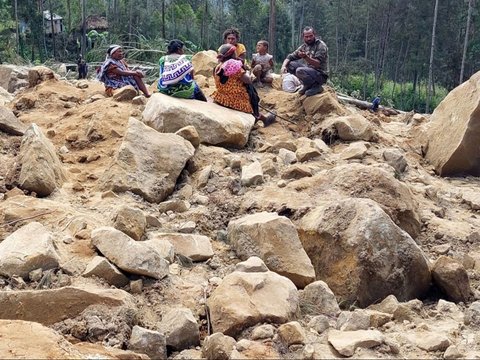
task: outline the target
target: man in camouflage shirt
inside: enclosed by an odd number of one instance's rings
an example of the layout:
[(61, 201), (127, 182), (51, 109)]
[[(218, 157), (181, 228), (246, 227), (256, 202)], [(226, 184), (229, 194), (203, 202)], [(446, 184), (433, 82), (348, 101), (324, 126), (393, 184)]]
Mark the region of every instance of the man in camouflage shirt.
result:
[(303, 35), (304, 43), (295, 51), (287, 56), (282, 65), (281, 73), (288, 72), (297, 76), (302, 81), (303, 85), (299, 92), (302, 95), (311, 96), (319, 93), (323, 91), (322, 85), (328, 80), (328, 49), (325, 43), (316, 37), (314, 29), (310, 27), (306, 27), (303, 31)]

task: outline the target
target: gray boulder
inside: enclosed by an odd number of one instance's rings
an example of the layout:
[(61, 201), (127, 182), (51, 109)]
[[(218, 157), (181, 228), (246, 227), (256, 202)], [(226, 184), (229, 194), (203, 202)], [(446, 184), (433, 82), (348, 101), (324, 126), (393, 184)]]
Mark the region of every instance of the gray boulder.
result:
[(0, 243), (0, 275), (10, 277), (15, 275), (20, 276), (25, 279), (28, 279), (29, 273), (34, 270), (39, 269), (46, 270), (58, 267), (59, 263), (59, 256), (56, 251), (53, 240), (52, 234), (41, 224), (36, 221), (22, 227), (13, 233)]
[(145, 215), (142, 210), (124, 206), (122, 206), (117, 212), (114, 219), (114, 227), (119, 230), (123, 232), (135, 240), (139, 241), (144, 234), (147, 224)]
[(122, 287), (127, 285), (130, 280), (105, 258), (98, 256), (96, 256), (87, 266), (83, 274), (81, 274), (85, 277), (89, 277), (96, 276), (106, 280), (108, 284), (118, 287)]
[(14, 115), (12, 111), (0, 105), (0, 131), (4, 132), (10, 135), (21, 136), (26, 132), (27, 126), (24, 124)]
[(130, 117), (128, 124), (127, 131), (122, 143), (111, 164), (100, 179), (102, 189), (117, 192), (123, 192), (130, 191), (141, 196), (146, 200), (152, 202), (161, 202), (173, 192), (177, 179), (187, 162), (194, 154), (194, 148), (190, 142), (175, 134), (163, 134)]
[(178, 308), (170, 311), (164, 315), (160, 324), (159, 327), (166, 336), (166, 342), (167, 346), (176, 351), (180, 351), (200, 344), (199, 326), (191, 310), (186, 308)]
[(139, 326), (133, 326), (132, 331), (128, 346), (128, 349), (137, 352), (143, 353), (147, 355), (152, 359), (167, 359), (166, 339), (165, 335), (159, 332), (146, 329)]
[(214, 332), (220, 332), (230, 336), (235, 336), (245, 329), (256, 324), (265, 322), (281, 324), (296, 319), (298, 312), (298, 296), (296, 287), (290, 280), (271, 271), (258, 273), (234, 272), (226, 276), (221, 283), (213, 292), (207, 302), (210, 312), (212, 327)]
[(18, 181), (20, 188), (34, 192), (42, 197), (50, 195), (55, 189), (60, 188), (66, 179), (66, 174), (62, 164), (58, 158), (53, 144), (44, 135), (40, 129), (36, 124), (32, 124), (26, 131), (23, 137), (18, 161), (21, 167)]
[(468, 80), (450, 92), (447, 96), (436, 108), (431, 117), (427, 134), (426, 157), (435, 168), (436, 172), (441, 176), (468, 175), (480, 176), (480, 149), (477, 144), (480, 136), (480, 72), (477, 72)]
[(148, 103), (143, 113), (143, 120), (146, 124), (159, 131), (167, 133), (173, 133), (189, 125), (194, 126), (198, 133), (201, 143), (206, 144), (241, 148), (245, 146), (248, 140), (251, 129), (254, 124), (254, 117), (250, 114), (240, 112), (223, 107), (216, 104), (186, 99), (180, 99), (161, 94), (153, 94)]
[(393, 293), (401, 301), (422, 297), (429, 289), (431, 277), (428, 261), (422, 251), (408, 234), (397, 227), (377, 203), (368, 199), (347, 199), (329, 202), (314, 209), (303, 218), (299, 226), (299, 235), (305, 250), (312, 261), (318, 279), (325, 281), (339, 299), (348, 304), (356, 304), (362, 307), (369, 305)]
[(28, 86), (28, 67), (11, 65), (0, 65), (0, 87), (6, 89), (9, 93), (13, 93), (17, 90)]
[(298, 287), (303, 288), (308, 284), (315, 280), (315, 274), (313, 266), (300, 241), (295, 225), (287, 218), (274, 213), (263, 212), (245, 216), (239, 219), (231, 221), (228, 226), (228, 238), (229, 242), (241, 260), (246, 260), (253, 256), (257, 256), (261, 258), (270, 270), (288, 278)]
[(120, 231), (110, 227), (103, 227), (93, 231), (91, 235), (92, 239), (92, 243), (104, 256), (121, 269), (129, 273), (148, 276), (152, 277), (156, 279), (161, 279), (168, 275), (168, 263), (164, 258), (151, 247), (142, 242), (137, 242)]

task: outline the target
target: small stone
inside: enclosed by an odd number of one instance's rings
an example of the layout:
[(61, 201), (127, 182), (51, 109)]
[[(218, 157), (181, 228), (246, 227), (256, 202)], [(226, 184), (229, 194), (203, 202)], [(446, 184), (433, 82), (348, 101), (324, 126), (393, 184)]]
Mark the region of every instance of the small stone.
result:
[(287, 181), (283, 180), (279, 180), (277, 183), (277, 185), (279, 188), (283, 188), (287, 186)]
[(275, 334), (275, 327), (269, 324), (265, 324), (267, 325), (261, 325), (255, 328), (252, 333), (251, 335), (251, 339), (254, 340), (260, 340), (264, 339), (273, 338)]
[(54, 138), (56, 135), (56, 131), (54, 129), (51, 129), (47, 130), (46, 134), (48, 138)]
[(134, 294), (137, 294), (142, 293), (143, 289), (143, 280), (141, 279), (136, 280), (130, 281), (130, 292)]
[(246, 260), (246, 261), (238, 263), (235, 267), (235, 271), (251, 273), (256, 272), (268, 272), (268, 268), (263, 261), (263, 260), (258, 257), (254, 256)]
[(228, 232), (225, 230), (218, 230), (216, 239), (219, 241), (226, 243), (228, 243)]
[(161, 227), (162, 225), (161, 221), (156, 217), (152, 215), (146, 215), (146, 221), (148, 226), (153, 227)]
[(229, 336), (227, 336), (221, 333), (215, 333), (205, 338), (202, 348), (202, 356), (208, 360), (227, 360), (231, 359), (231, 354), (233, 350), (236, 343), (235, 339)]
[(196, 223), (193, 221), (188, 221), (188, 222), (181, 224), (179, 228), (178, 227), (178, 232), (183, 233), (187, 233), (189, 234), (194, 232), (196, 228)]
[(82, 239), (86, 239), (90, 238), (91, 234), (91, 231), (87, 229), (84, 229), (79, 231), (75, 234), (75, 238)]
[(204, 205), (204, 206), (208, 205), (209, 201), (209, 200), (208, 196), (198, 194), (194, 196), (193, 201), (195, 203), (200, 205)]
[(24, 289), (27, 287), (26, 283), (22, 277), (14, 275), (10, 279), (10, 283), (14, 288), (19, 289)]
[(77, 133), (68, 133), (65, 138), (66, 140), (66, 141), (70, 142), (74, 142), (78, 140), (79, 136)]
[(86, 162), (89, 163), (96, 161), (102, 157), (98, 154), (92, 154), (87, 157)]
[(159, 332), (146, 329), (139, 326), (133, 326), (132, 331), (128, 346), (128, 349), (131, 350), (148, 355), (152, 359), (167, 359), (166, 339), (165, 335)]
[(417, 335), (416, 339), (416, 343), (419, 348), (429, 352), (440, 351), (445, 351), (450, 345), (450, 340), (444, 334), (434, 333), (433, 332), (429, 333), (422, 332), (420, 337)]
[(147, 101), (147, 100), (144, 96), (140, 95), (141, 96), (137, 96), (132, 99), (132, 104), (137, 105), (146, 105)]
[(133, 86), (129, 85), (116, 90), (113, 96), (113, 99), (117, 101), (128, 101), (132, 100), (137, 96), (137, 92), (135, 88)]
[(440, 255), (445, 255), (450, 251), (451, 247), (451, 245), (449, 244), (441, 244), (443, 245), (439, 245), (432, 247), (432, 251)]
[(78, 182), (77, 182), (72, 185), (72, 190), (77, 191), (75, 192), (80, 192), (85, 190), (84, 186)]
[(74, 239), (71, 235), (69, 235), (65, 236), (62, 240), (62, 242), (66, 244), (70, 244), (73, 243)]
[(170, 201), (165, 201), (159, 204), (158, 208), (160, 213), (166, 213), (170, 215), (169, 211), (174, 212), (181, 213), (185, 212), (189, 210), (191, 206), (189, 202), (182, 200), (168, 200)]
[(242, 186), (253, 186), (258, 185), (264, 182), (263, 171), (260, 162), (256, 161), (248, 165), (242, 167), (241, 182)]
[(241, 168), (242, 164), (242, 162), (241, 158), (237, 156), (234, 156), (230, 158), (229, 165), (232, 169), (236, 170)]
[(304, 330), (298, 321), (294, 321), (281, 325), (278, 329), (278, 334), (283, 343), (289, 346), (296, 344), (304, 344), (306, 339)]
[(119, 198), (119, 196), (112, 191), (107, 191), (103, 193), (102, 192), (101, 197), (102, 199), (109, 198)]
[(318, 333), (320, 334), (324, 332), (326, 330), (330, 328), (330, 324), (328, 319), (326, 316), (322, 315), (317, 315), (319, 316), (315, 316), (308, 322), (308, 327), (314, 330)]
[(443, 357), (446, 360), (453, 360), (462, 358), (462, 354), (455, 345), (450, 345), (446, 350)]
[(43, 275), (43, 271), (41, 268), (33, 270), (29, 274), (29, 279), (32, 281), (36, 282), (40, 281)]

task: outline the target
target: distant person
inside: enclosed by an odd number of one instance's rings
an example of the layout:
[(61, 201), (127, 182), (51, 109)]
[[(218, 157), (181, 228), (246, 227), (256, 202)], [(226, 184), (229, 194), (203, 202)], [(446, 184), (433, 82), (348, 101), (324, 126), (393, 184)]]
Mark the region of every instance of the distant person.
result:
[(151, 96), (143, 81), (144, 74), (139, 70), (130, 70), (124, 59), (124, 55), (122, 47), (118, 45), (111, 45), (108, 49), (106, 58), (99, 71), (98, 72), (97, 79), (104, 83), (107, 96), (112, 96), (114, 90), (130, 85), (134, 87), (137, 91), (140, 90), (147, 98)]
[(236, 47), (230, 44), (223, 44), (219, 50), (218, 57), (219, 63), (214, 70), (214, 77), (216, 86), (216, 90), (212, 96), (215, 102), (223, 106), (240, 111), (253, 114), (256, 121), (261, 120), (266, 128), (275, 121), (276, 115), (272, 113), (266, 116), (259, 112), (259, 104), (260, 100), (255, 88), (253, 86), (250, 76), (247, 74), (241, 61), (236, 58), (235, 53)]
[(86, 79), (88, 74), (88, 66), (82, 55), (80, 54), (77, 60), (78, 75), (78, 79)]
[(299, 92), (300, 95), (312, 96), (323, 91), (322, 85), (325, 84), (328, 78), (328, 49), (325, 43), (316, 37), (316, 33), (312, 27), (306, 27), (303, 31), (303, 37), (304, 43), (295, 51), (287, 56), (282, 65), (281, 73), (288, 72), (298, 77), (303, 85)]
[(239, 43), (240, 39), (240, 33), (238, 29), (234, 28), (230, 28), (226, 30), (225, 30), (223, 34), (224, 44), (230, 44), (236, 47), (235, 56), (236, 58), (242, 61), (242, 63), (245, 63), (246, 55), (246, 48), (243, 44)]
[(194, 79), (194, 70), (193, 65), (188, 56), (184, 54), (184, 43), (179, 40), (171, 40), (167, 47), (167, 55), (163, 56), (159, 61), (160, 71), (160, 75), (158, 83), (158, 88), (159, 92), (173, 97), (191, 99), (195, 99), (206, 102), (207, 100), (205, 96)]
[(262, 40), (257, 43), (256, 47), (257, 53), (252, 55), (252, 61), (251, 65), (252, 71), (256, 78), (260, 87), (263, 87), (265, 83), (271, 84), (273, 82), (272, 71), (274, 67), (273, 56), (268, 53), (269, 42)]
[(370, 108), (371, 111), (376, 112), (377, 112), (381, 101), (381, 98), (378, 96), (376, 96), (372, 101), (372, 106)]

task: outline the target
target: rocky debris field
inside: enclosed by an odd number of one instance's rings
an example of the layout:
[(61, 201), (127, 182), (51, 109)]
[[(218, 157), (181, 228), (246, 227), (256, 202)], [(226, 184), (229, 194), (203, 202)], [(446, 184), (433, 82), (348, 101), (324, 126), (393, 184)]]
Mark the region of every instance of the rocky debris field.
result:
[[(409, 113), (392, 116), (360, 110), (340, 103), (332, 89), (310, 98), (279, 91), (277, 81), (272, 88), (259, 89), (262, 105), (285, 117), (266, 129), (252, 117), (211, 103), (174, 99), (155, 93), (148, 101), (128, 88), (118, 91), (113, 98), (105, 98), (101, 84), (93, 81), (68, 81), (43, 66), (29, 69), (3, 65), (0, 74), (0, 144), (0, 358), (222, 359), (425, 358), (480, 358), (480, 211), (478, 130), (480, 122), (478, 74), (451, 93), (431, 116)], [(215, 90), (210, 71), (216, 60), (207, 52), (194, 57), (198, 82), (208, 95)]]

